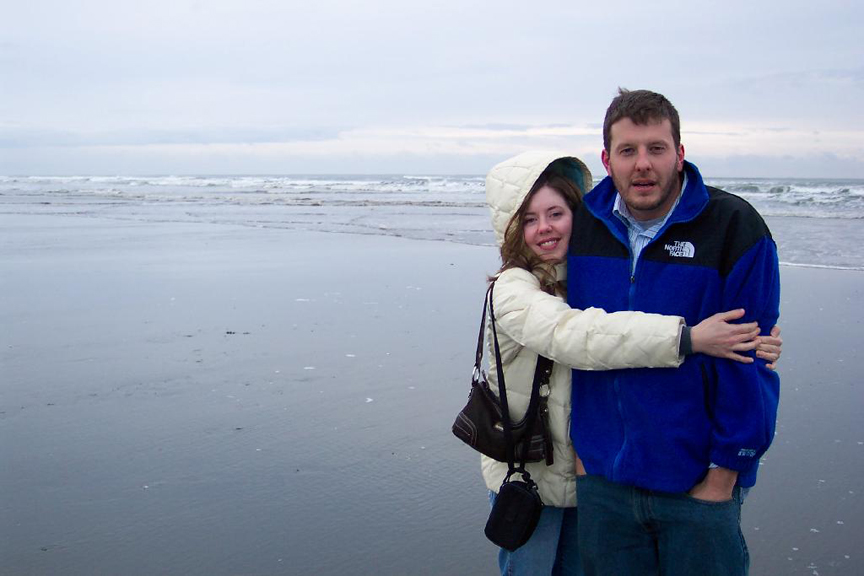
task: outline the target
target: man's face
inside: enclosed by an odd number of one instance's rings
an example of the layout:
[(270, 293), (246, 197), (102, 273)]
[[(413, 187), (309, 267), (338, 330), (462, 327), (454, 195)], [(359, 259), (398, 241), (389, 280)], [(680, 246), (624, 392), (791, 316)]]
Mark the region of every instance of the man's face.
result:
[(610, 151), (603, 150), (601, 157), (607, 172), (634, 218), (641, 221), (663, 217), (671, 208), (677, 198), (680, 188), (678, 173), (683, 169), (684, 146), (675, 147), (669, 119), (638, 126), (628, 118), (623, 118), (610, 126)]

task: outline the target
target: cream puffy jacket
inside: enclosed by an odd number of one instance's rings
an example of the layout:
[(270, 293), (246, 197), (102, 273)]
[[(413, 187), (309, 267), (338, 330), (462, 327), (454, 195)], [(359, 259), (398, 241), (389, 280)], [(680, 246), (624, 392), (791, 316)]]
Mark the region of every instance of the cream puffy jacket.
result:
[[(571, 368), (594, 370), (640, 367), (677, 367), (681, 361), (678, 350), (683, 318), (633, 312), (606, 313), (599, 309), (576, 310), (569, 307), (563, 298), (547, 294), (541, 290), (539, 280), (527, 270), (515, 268), (500, 273), (495, 285), (493, 299), (498, 337), (512, 420), (519, 421), (527, 410), (538, 353), (556, 362), (550, 380), (551, 391), (548, 400), (550, 432), (552, 437), (554, 464), (547, 467), (544, 462), (527, 464), (528, 471), (537, 483), (543, 503), (558, 507), (576, 506), (575, 457), (569, 435), (571, 407), (570, 401)], [(573, 180), (584, 193), (590, 189), (592, 179), (586, 166), (576, 158), (553, 152), (528, 152), (493, 167), (486, 180), (486, 194), (499, 247), (502, 242), (507, 225), (541, 173), (550, 166)], [(482, 456), (481, 463), (484, 479), (489, 489), (498, 492), (507, 471), (507, 464)], [(487, 325), (487, 346), (490, 360), (489, 385), (497, 393), (497, 379), (491, 331)], [(567, 265), (561, 264), (555, 268), (559, 278), (565, 278)]]

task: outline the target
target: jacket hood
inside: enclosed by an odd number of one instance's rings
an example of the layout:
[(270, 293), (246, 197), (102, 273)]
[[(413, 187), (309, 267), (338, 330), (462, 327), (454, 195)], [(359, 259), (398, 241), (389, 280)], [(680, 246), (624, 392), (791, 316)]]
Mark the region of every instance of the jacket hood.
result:
[(574, 182), (584, 197), (592, 187), (592, 176), (586, 165), (576, 157), (562, 152), (550, 151), (532, 151), (523, 153), (502, 162), (491, 169), (486, 178), (486, 199), (491, 212), (492, 222), (498, 246), (503, 244), (505, 231), (511, 219), (522, 204), (536, 181), (543, 171), (550, 167), (558, 173)]

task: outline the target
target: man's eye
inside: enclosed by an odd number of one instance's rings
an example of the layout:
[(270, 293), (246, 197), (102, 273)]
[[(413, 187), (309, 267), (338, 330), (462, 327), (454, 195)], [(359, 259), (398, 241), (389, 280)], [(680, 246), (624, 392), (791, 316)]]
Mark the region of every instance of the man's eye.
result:
[(664, 146), (654, 146), (652, 147), (651, 148), (651, 152), (657, 154), (663, 153), (666, 149)]
[(620, 149), (619, 153), (624, 156), (627, 156), (632, 154), (633, 153), (633, 149), (631, 148), (626, 148), (621, 150)]

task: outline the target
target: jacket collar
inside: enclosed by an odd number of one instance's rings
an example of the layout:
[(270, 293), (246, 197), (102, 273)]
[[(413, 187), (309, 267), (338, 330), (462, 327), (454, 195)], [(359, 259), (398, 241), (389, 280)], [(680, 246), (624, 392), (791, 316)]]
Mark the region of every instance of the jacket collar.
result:
[[(671, 224), (692, 220), (703, 210), (708, 201), (708, 193), (698, 169), (695, 165), (685, 160), (683, 168), (687, 175), (687, 185), (683, 192), (680, 200), (660, 232), (664, 230)], [(588, 194), (583, 199), (584, 204), (591, 214), (605, 223), (612, 233), (624, 243), (628, 243), (626, 226), (613, 213), (617, 191), (611, 177), (607, 176)]]

